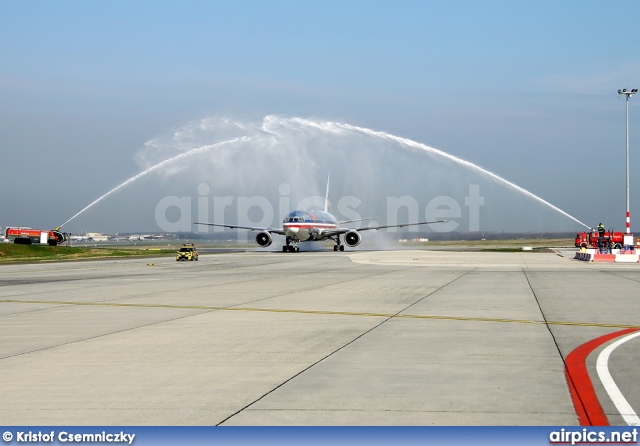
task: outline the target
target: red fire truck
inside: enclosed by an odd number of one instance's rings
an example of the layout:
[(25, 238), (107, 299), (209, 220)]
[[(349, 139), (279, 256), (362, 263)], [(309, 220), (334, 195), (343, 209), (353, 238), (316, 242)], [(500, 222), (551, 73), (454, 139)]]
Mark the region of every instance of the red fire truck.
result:
[(34, 244), (47, 244), (51, 246), (55, 246), (64, 242), (68, 239), (68, 234), (60, 232), (60, 228), (59, 227), (53, 230), (44, 230), (34, 229), (27, 227), (8, 227), (5, 232), (5, 237), (17, 244), (25, 244), (29, 245)]
[[(575, 241), (575, 247), (598, 248), (600, 235), (598, 231), (593, 230), (590, 232), (585, 232), (577, 233)], [(610, 229), (602, 234), (603, 239), (602, 241), (605, 246), (609, 246), (613, 241), (614, 248), (619, 249), (624, 245), (624, 232), (617, 232)]]

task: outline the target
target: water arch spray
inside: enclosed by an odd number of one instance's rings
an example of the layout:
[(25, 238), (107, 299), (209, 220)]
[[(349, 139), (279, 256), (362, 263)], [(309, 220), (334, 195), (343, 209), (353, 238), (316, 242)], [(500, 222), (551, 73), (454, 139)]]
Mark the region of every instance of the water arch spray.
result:
[[(132, 184), (155, 171), (167, 171), (169, 167), (183, 160), (198, 155), (207, 156), (211, 153), (219, 153), (224, 150), (250, 151), (252, 147), (260, 147), (267, 151), (272, 149), (279, 153), (289, 151), (285, 155), (290, 157), (292, 150), (297, 150), (297, 146), (304, 146), (306, 142), (304, 138), (313, 138), (315, 134), (339, 138), (365, 136), (374, 140), (386, 142), (407, 150), (428, 154), (433, 157), (448, 161), (469, 171), (481, 175), (495, 183), (503, 186), (535, 201), (585, 227), (590, 227), (556, 206), (523, 188), (478, 165), (418, 142), (387, 133), (343, 123), (296, 118), (284, 118), (273, 116), (267, 116), (258, 124), (236, 123), (228, 119), (220, 120), (225, 131), (217, 133), (216, 122), (213, 118), (204, 119), (198, 124), (190, 124), (180, 131), (174, 133), (169, 143), (162, 146), (162, 154), (170, 157), (154, 162), (154, 147), (148, 147), (143, 157), (148, 167), (138, 174), (123, 182), (92, 202), (67, 220), (65, 225), (113, 193)], [(245, 135), (220, 141), (221, 137), (229, 136), (230, 128), (235, 135), (240, 134)], [(304, 167), (314, 166), (313, 156), (311, 162)], [(165, 149), (173, 144), (168, 153)], [(293, 169), (302, 167), (294, 165)], [(179, 153), (171, 156), (175, 151)]]

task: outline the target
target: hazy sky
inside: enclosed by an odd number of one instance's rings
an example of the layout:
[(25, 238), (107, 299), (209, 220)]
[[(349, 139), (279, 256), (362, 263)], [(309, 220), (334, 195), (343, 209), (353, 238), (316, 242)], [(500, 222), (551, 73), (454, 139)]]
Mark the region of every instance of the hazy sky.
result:
[[(616, 96), (618, 88), (640, 88), (640, 1), (439, 1), (133, 1), (6, 1), (0, 3), (0, 226), (19, 225), (46, 228), (59, 225), (102, 194), (141, 171), (140, 156), (149, 141), (211, 116), (258, 122), (268, 115), (344, 122), (415, 140), (475, 163), (523, 187), (593, 226), (603, 220), (607, 226), (624, 227), (625, 195), (625, 100)], [(160, 230), (143, 216), (113, 205), (120, 197), (115, 193), (109, 206), (92, 207), (78, 224), (91, 231)], [(630, 100), (632, 227), (640, 228), (640, 98)], [(128, 199), (159, 201), (132, 186)], [(500, 225), (480, 229), (514, 229), (506, 220)], [(171, 195), (171, 182), (162, 189)]]

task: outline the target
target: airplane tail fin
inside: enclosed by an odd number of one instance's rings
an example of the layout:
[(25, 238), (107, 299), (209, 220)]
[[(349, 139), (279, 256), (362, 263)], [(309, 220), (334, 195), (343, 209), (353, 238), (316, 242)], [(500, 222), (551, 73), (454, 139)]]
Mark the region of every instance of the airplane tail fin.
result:
[(324, 212), (328, 214), (328, 210), (329, 192), (330, 173), (330, 171), (328, 174), (326, 191), (325, 200)]

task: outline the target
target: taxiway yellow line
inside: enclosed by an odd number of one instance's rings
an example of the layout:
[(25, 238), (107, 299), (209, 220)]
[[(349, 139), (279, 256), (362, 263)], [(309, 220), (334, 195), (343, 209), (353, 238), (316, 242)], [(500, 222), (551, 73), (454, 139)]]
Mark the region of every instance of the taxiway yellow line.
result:
[(331, 311), (321, 310), (281, 309), (242, 307), (224, 307), (193, 305), (142, 304), (136, 303), (90, 302), (56, 301), (38, 301), (10, 299), (0, 300), (0, 303), (9, 303), (55, 305), (84, 306), (115, 307), (144, 308), (185, 309), (216, 311), (236, 311), (304, 314), (325, 315), (333, 315), (406, 319), (420, 319), (503, 323), (573, 326), (611, 328), (640, 328), (640, 326), (634, 325), (587, 322), (530, 320), (520, 319), (496, 318), (466, 317), (458, 316), (379, 313)]

